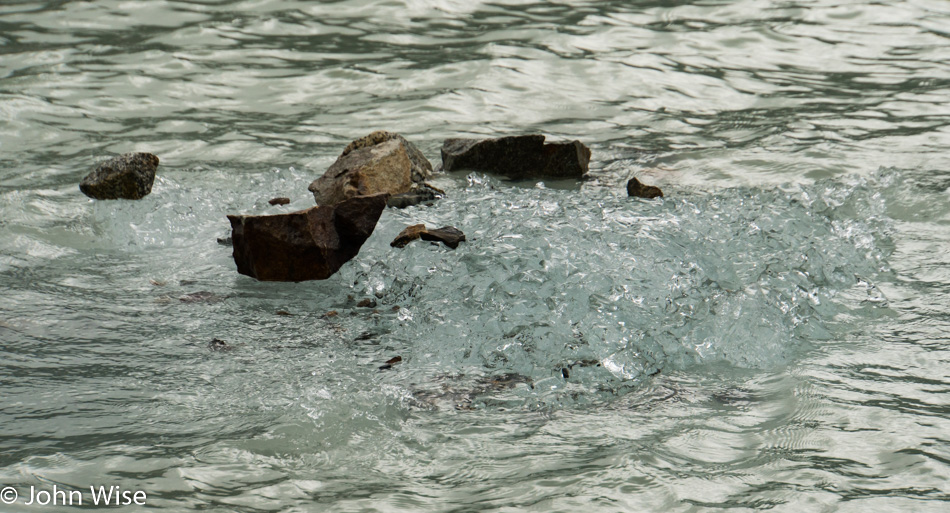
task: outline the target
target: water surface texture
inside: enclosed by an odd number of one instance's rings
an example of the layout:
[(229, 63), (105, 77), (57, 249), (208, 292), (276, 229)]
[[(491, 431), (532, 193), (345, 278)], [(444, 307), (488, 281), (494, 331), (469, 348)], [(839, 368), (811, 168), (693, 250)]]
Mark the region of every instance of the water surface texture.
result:
[[(95, 511), (88, 487), (104, 485), (148, 493), (146, 509), (225, 512), (384, 511), (947, 511), (950, 498), (950, 5), (946, 1), (484, 1), (69, 0), (12, 1), (0, 5), (0, 486), (14, 488), (20, 497), (2, 511), (74, 510), (27, 503), (31, 490), (82, 490), (84, 508)], [(401, 132), (438, 165), (442, 139), (533, 133), (585, 142), (594, 152), (587, 180), (512, 182), (480, 173), (439, 174), (434, 181), (448, 196), (433, 206), (386, 211), (360, 254), (326, 282), (261, 283), (237, 274), (230, 249), (215, 240), (230, 234), (226, 214), (287, 212), (314, 204), (306, 185), (325, 171), (349, 141), (379, 128)], [(80, 194), (77, 183), (99, 160), (130, 151), (150, 151), (162, 159), (152, 194), (139, 201), (93, 201)], [(456, 225), (469, 239), (456, 250), (417, 241), (400, 250), (388, 245), (402, 227)], [(664, 200), (628, 199), (623, 186), (632, 176), (665, 189)], [(212, 339), (226, 340), (231, 351), (212, 351)], [(266, 203), (275, 195), (292, 198), (286, 207)]]

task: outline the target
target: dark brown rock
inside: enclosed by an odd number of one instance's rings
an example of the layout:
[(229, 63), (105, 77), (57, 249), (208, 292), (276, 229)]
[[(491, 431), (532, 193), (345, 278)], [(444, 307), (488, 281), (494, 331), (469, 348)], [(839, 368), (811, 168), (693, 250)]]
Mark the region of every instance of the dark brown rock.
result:
[(321, 177), (313, 181), (308, 188), (313, 194), (318, 205), (331, 205), (352, 197), (385, 193), (392, 195), (407, 193), (420, 184), (431, 175), (431, 165), (413, 145), (399, 135), (388, 132), (376, 132), (352, 142), (341, 155)]
[(515, 179), (542, 177), (565, 178), (579, 178), (587, 173), (591, 152), (587, 147), (578, 141), (559, 143), (545, 143), (544, 135), (523, 135), (481, 140), (473, 139), (448, 139), (444, 141), (441, 153), (444, 171), (448, 172), (460, 170), (480, 171), (498, 174)]
[(267, 202), (271, 205), (285, 205), (290, 203), (292, 201), (288, 198), (284, 197), (275, 197), (277, 198), (273, 198)]
[(401, 248), (405, 246), (412, 241), (420, 238), (420, 234), (426, 230), (424, 223), (416, 225), (412, 225), (406, 228), (401, 232), (397, 236), (391, 243), (391, 246)]
[(292, 213), (267, 216), (228, 216), (232, 226), (233, 254), (239, 272), (262, 281), (301, 281), (328, 278), (358, 253), (362, 245), (372, 233), (386, 204), (387, 194), (354, 197), (332, 206), (318, 206)]
[(437, 229), (426, 230), (420, 233), (420, 238), (426, 241), (441, 242), (453, 249), (457, 248), (459, 243), (466, 240), (464, 233), (456, 228), (449, 226), (444, 226), (444, 227)]
[(111, 159), (98, 165), (95, 170), (86, 176), (80, 183), (80, 190), (88, 197), (101, 200), (108, 199), (140, 199), (150, 193), (159, 161), (158, 157), (149, 153), (127, 153)]
[(403, 208), (434, 201), (445, 195), (443, 191), (428, 184), (424, 183), (420, 185), (414, 184), (408, 192), (394, 195), (390, 197), (387, 203), (387, 207), (399, 208)]
[(626, 187), (627, 187), (628, 196), (645, 198), (650, 199), (658, 197), (663, 197), (663, 193), (658, 187), (645, 185), (638, 181), (637, 178), (631, 178), (628, 182)]
[(418, 239), (435, 242), (441, 242), (453, 249), (457, 248), (461, 241), (465, 241), (465, 234), (456, 228), (450, 226), (446, 226), (438, 229), (427, 229), (424, 224), (411, 225), (405, 229), (391, 242), (391, 246), (402, 248), (412, 241)]
[(366, 308), (372, 308), (376, 306), (376, 301), (370, 298), (366, 298), (357, 303), (357, 307)]

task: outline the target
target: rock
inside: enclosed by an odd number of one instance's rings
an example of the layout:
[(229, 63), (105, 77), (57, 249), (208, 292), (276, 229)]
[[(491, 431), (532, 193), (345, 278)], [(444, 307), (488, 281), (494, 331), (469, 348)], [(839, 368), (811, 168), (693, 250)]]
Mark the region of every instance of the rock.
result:
[(424, 224), (411, 225), (405, 229), (391, 242), (391, 246), (400, 248), (404, 247), (412, 241), (420, 238), (427, 241), (441, 242), (453, 249), (457, 248), (460, 242), (466, 240), (464, 233), (456, 228), (450, 226), (446, 226), (438, 229), (427, 229)]
[(459, 243), (466, 240), (464, 233), (456, 228), (449, 226), (445, 226), (438, 229), (427, 230), (421, 233), (420, 236), (422, 240), (440, 242), (453, 249), (457, 248)]
[(544, 135), (523, 135), (481, 140), (473, 139), (448, 139), (444, 141), (441, 152), (444, 172), (462, 170), (480, 171), (499, 174), (514, 179), (541, 177), (564, 178), (579, 178), (587, 173), (591, 154), (590, 149), (578, 141), (559, 143), (545, 143)]
[(416, 224), (408, 227), (398, 234), (396, 238), (391, 242), (391, 246), (401, 248), (405, 246), (412, 241), (420, 238), (420, 234), (427, 229), (424, 224)]
[(356, 196), (372, 195), (382, 193), (397, 195), (409, 192), (414, 185), (418, 186), (431, 176), (432, 167), (419, 150), (398, 134), (378, 131), (350, 143), (339, 157), (321, 177), (313, 181), (308, 188), (313, 194), (318, 205), (331, 205)]
[(292, 213), (264, 216), (228, 216), (232, 226), (233, 254), (239, 272), (262, 281), (301, 281), (328, 278), (358, 253), (362, 245), (372, 233), (386, 203), (387, 193), (349, 198), (333, 206), (323, 205)]
[(285, 197), (275, 197), (268, 201), (269, 204), (273, 206), (274, 205), (285, 205), (290, 203), (291, 201), (289, 198)]
[(628, 196), (646, 198), (650, 199), (658, 197), (663, 197), (663, 193), (658, 187), (645, 185), (638, 181), (637, 178), (631, 178), (628, 182), (626, 187), (627, 187)]
[(370, 298), (366, 298), (362, 300), (355, 306), (359, 307), (364, 308), (373, 308), (377, 305), (376, 301)]
[(86, 176), (80, 183), (80, 190), (88, 197), (101, 200), (108, 199), (140, 199), (150, 193), (159, 161), (158, 157), (149, 153), (127, 153), (111, 159), (98, 165), (95, 170)]
[(390, 197), (387, 203), (387, 207), (399, 208), (403, 208), (436, 200), (445, 195), (443, 191), (425, 183), (420, 185), (414, 184), (408, 192), (394, 195)]
[(406, 148), (411, 165), (411, 179), (413, 183), (420, 184), (432, 176), (433, 169), (431, 164), (417, 147), (400, 135), (392, 132), (382, 131), (376, 131), (364, 137), (353, 141), (346, 147), (341, 155), (341, 157), (346, 155), (355, 150), (373, 146), (394, 139), (402, 143)]
[(233, 348), (225, 341), (220, 339), (214, 338), (209, 342), (208, 346), (211, 351), (229, 351)]
[(224, 246), (232, 246), (233, 242), (232, 237), (228, 236), (223, 238), (220, 237), (216, 239), (218, 244)]

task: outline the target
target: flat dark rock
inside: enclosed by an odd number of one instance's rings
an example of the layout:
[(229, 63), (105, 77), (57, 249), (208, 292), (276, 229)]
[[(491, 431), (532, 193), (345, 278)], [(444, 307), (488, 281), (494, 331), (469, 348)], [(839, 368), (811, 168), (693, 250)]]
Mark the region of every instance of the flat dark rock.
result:
[(461, 170), (480, 171), (502, 175), (514, 179), (545, 177), (554, 178), (579, 178), (587, 173), (591, 154), (590, 149), (578, 141), (555, 143), (545, 143), (545, 135), (522, 135), (480, 140), (476, 139), (448, 139), (444, 141), (441, 152), (444, 172)]
[(276, 197), (271, 199), (268, 203), (271, 205), (285, 205), (290, 203), (291, 201), (289, 198), (285, 197)]
[(450, 226), (447, 226), (437, 229), (426, 230), (420, 233), (420, 239), (427, 241), (441, 242), (453, 249), (457, 248), (459, 243), (466, 240), (464, 233), (456, 228)]
[(644, 185), (635, 178), (631, 178), (628, 182), (626, 187), (627, 187), (628, 196), (633, 197), (638, 197), (650, 199), (658, 197), (663, 197), (663, 194), (660, 188), (653, 186)]
[(264, 216), (228, 215), (232, 227), (233, 255), (239, 273), (264, 281), (290, 281), (294, 282), (329, 278), (345, 263), (357, 255), (362, 245), (372, 233), (388, 199), (388, 193), (369, 196), (356, 196), (331, 206), (318, 206), (292, 213)]
[(110, 199), (140, 199), (149, 194), (151, 191), (159, 161), (158, 157), (149, 153), (127, 153), (101, 163), (80, 182), (79, 189), (88, 197), (101, 200)]

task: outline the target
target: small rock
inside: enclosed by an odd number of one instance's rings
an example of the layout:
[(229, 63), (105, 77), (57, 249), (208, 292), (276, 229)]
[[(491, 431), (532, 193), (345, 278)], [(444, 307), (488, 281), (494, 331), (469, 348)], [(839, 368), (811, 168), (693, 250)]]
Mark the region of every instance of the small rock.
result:
[(110, 199), (140, 199), (150, 193), (159, 161), (158, 157), (149, 153), (127, 153), (106, 161), (98, 165), (95, 170), (83, 178), (79, 186), (81, 191), (88, 197), (101, 200)]
[(262, 281), (302, 281), (328, 278), (348, 261), (357, 255), (363, 244), (372, 233), (386, 204), (387, 194), (351, 198), (332, 206), (318, 206), (292, 213), (267, 216), (228, 216), (232, 226), (233, 256), (239, 272)]
[(208, 346), (211, 351), (229, 351), (233, 348), (227, 342), (216, 338), (214, 338), (209, 342)]
[(334, 310), (332, 311), (330, 311), (325, 314), (324, 317), (329, 318), (335, 317), (339, 315), (339, 312)]
[(398, 305), (394, 305), (391, 309), (391, 311), (396, 312), (398, 312), (400, 310), (400, 306)]
[(421, 185), (413, 185), (409, 192), (392, 195), (387, 202), (387, 206), (393, 208), (405, 208), (423, 203), (434, 201), (444, 196), (445, 192), (426, 183)]
[(394, 366), (393, 365), (397, 364), (403, 360), (400, 356), (396, 356), (385, 362), (385, 364), (379, 367), (379, 370), (386, 370), (390, 369)]
[(289, 198), (285, 197), (276, 197), (271, 199), (267, 202), (271, 205), (285, 205), (290, 203), (291, 201)]
[(278, 311), (274, 313), (279, 316), (293, 316), (294, 314), (284, 310), (278, 310)]
[(457, 248), (459, 243), (466, 240), (464, 233), (456, 228), (449, 226), (445, 226), (438, 229), (426, 230), (420, 234), (421, 240), (440, 242), (453, 249)]
[(231, 246), (233, 245), (233, 241), (232, 237), (228, 236), (228, 237), (221, 238), (217, 238), (217, 243), (220, 245), (227, 246)]
[(406, 228), (398, 234), (396, 238), (391, 242), (391, 246), (401, 248), (405, 246), (412, 241), (420, 238), (421, 233), (425, 231), (426, 229), (424, 224), (418, 224), (416, 225), (412, 225)]
[(375, 300), (368, 298), (366, 298), (357, 303), (357, 307), (366, 308), (374, 308), (377, 304)]
[(559, 143), (545, 143), (544, 135), (523, 135), (481, 140), (473, 139), (448, 139), (444, 141), (441, 152), (444, 170), (448, 172), (460, 170), (480, 171), (499, 174), (514, 179), (541, 177), (566, 178), (579, 178), (587, 173), (591, 154), (590, 149), (578, 141)]
[(401, 136), (390, 132), (378, 131), (350, 143), (339, 157), (321, 177), (313, 181), (308, 188), (313, 194), (318, 205), (331, 205), (353, 197), (385, 193), (396, 195), (409, 192), (414, 185), (418, 185), (431, 176), (432, 167), (418, 149)]
[(663, 197), (663, 193), (658, 187), (645, 185), (638, 181), (637, 178), (631, 178), (628, 182), (626, 187), (627, 187), (628, 196), (646, 198), (650, 199), (658, 197)]

